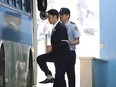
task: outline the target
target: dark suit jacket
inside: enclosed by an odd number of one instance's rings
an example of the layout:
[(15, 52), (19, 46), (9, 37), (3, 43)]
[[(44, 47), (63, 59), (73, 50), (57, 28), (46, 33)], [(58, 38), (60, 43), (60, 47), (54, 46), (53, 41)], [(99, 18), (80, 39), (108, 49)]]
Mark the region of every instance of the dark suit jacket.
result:
[(64, 59), (68, 57), (69, 57), (70, 51), (69, 46), (67, 42), (63, 42), (62, 40), (68, 40), (68, 36), (66, 27), (64, 26), (65, 25), (60, 22), (58, 22), (54, 29), (54, 30), (51, 36), (51, 43), (53, 51), (52, 53), (55, 55), (55, 58)]

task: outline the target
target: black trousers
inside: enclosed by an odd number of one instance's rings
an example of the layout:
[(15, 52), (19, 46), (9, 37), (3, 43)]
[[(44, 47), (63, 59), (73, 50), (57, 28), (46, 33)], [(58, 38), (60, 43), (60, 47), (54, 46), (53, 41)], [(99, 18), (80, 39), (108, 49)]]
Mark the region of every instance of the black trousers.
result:
[(66, 69), (68, 79), (68, 83), (69, 87), (75, 87), (75, 68), (76, 56), (76, 52), (74, 51), (70, 51), (70, 58), (71, 56), (70, 60), (67, 65), (67, 71)]
[(49, 70), (47, 66), (47, 62), (54, 62), (55, 61), (53, 57), (52, 56), (52, 55), (47, 54), (43, 54), (39, 56), (38, 55), (37, 59), (36, 59), (38, 64), (40, 68), (45, 74), (47, 76), (48, 75), (52, 75), (51, 71)]
[(46, 75), (52, 75), (51, 71), (49, 70), (46, 63), (49, 62), (54, 62), (56, 70), (55, 79), (55, 81), (53, 87), (66, 87), (66, 83), (64, 78), (66, 78), (64, 76), (66, 71), (68, 78), (68, 83), (69, 87), (75, 87), (75, 67), (76, 55), (75, 51), (70, 51), (70, 58), (68, 59), (64, 58), (60, 59), (57, 59), (56, 56), (55, 56), (52, 54), (44, 54), (37, 57), (37, 62), (39, 65), (41, 69), (45, 74)]
[(53, 86), (54, 87), (66, 87), (66, 83), (65, 79), (64, 75), (65, 77), (65, 73), (67, 69), (67, 65), (70, 57), (68, 55), (67, 59), (65, 55), (65, 57), (61, 55), (47, 54), (43, 54), (37, 57), (37, 62), (39, 65), (41, 69), (45, 74), (45, 75), (49, 75), (47, 74), (52, 75), (51, 71), (49, 70), (47, 66), (47, 62), (54, 62), (56, 72), (55, 70), (56, 73), (55, 74), (55, 80)]

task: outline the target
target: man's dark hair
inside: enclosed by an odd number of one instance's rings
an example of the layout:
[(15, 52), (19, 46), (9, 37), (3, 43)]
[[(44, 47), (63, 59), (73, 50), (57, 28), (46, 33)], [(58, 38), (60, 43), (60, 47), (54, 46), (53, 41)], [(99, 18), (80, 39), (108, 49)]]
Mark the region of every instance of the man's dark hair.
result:
[(58, 19), (59, 15), (59, 14), (57, 10), (55, 9), (50, 9), (50, 10), (46, 12), (49, 14), (55, 16), (57, 16)]

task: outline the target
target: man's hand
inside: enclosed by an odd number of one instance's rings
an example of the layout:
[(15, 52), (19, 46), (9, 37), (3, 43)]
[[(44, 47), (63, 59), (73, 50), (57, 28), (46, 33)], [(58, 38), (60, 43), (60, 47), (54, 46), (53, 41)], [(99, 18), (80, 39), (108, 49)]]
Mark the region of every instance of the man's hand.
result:
[(46, 54), (47, 53), (48, 54), (52, 52), (52, 46), (47, 46)]

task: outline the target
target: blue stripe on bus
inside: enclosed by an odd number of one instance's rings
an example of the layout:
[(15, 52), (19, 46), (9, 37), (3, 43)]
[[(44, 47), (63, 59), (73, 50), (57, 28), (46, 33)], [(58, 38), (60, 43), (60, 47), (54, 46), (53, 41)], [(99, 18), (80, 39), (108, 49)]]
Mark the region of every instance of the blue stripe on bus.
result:
[(0, 38), (4, 40), (7, 40), (21, 43), (25, 44), (32, 45), (32, 35), (28, 33), (23, 32), (12, 29), (10, 29), (6, 27), (2, 28), (0, 28)]

